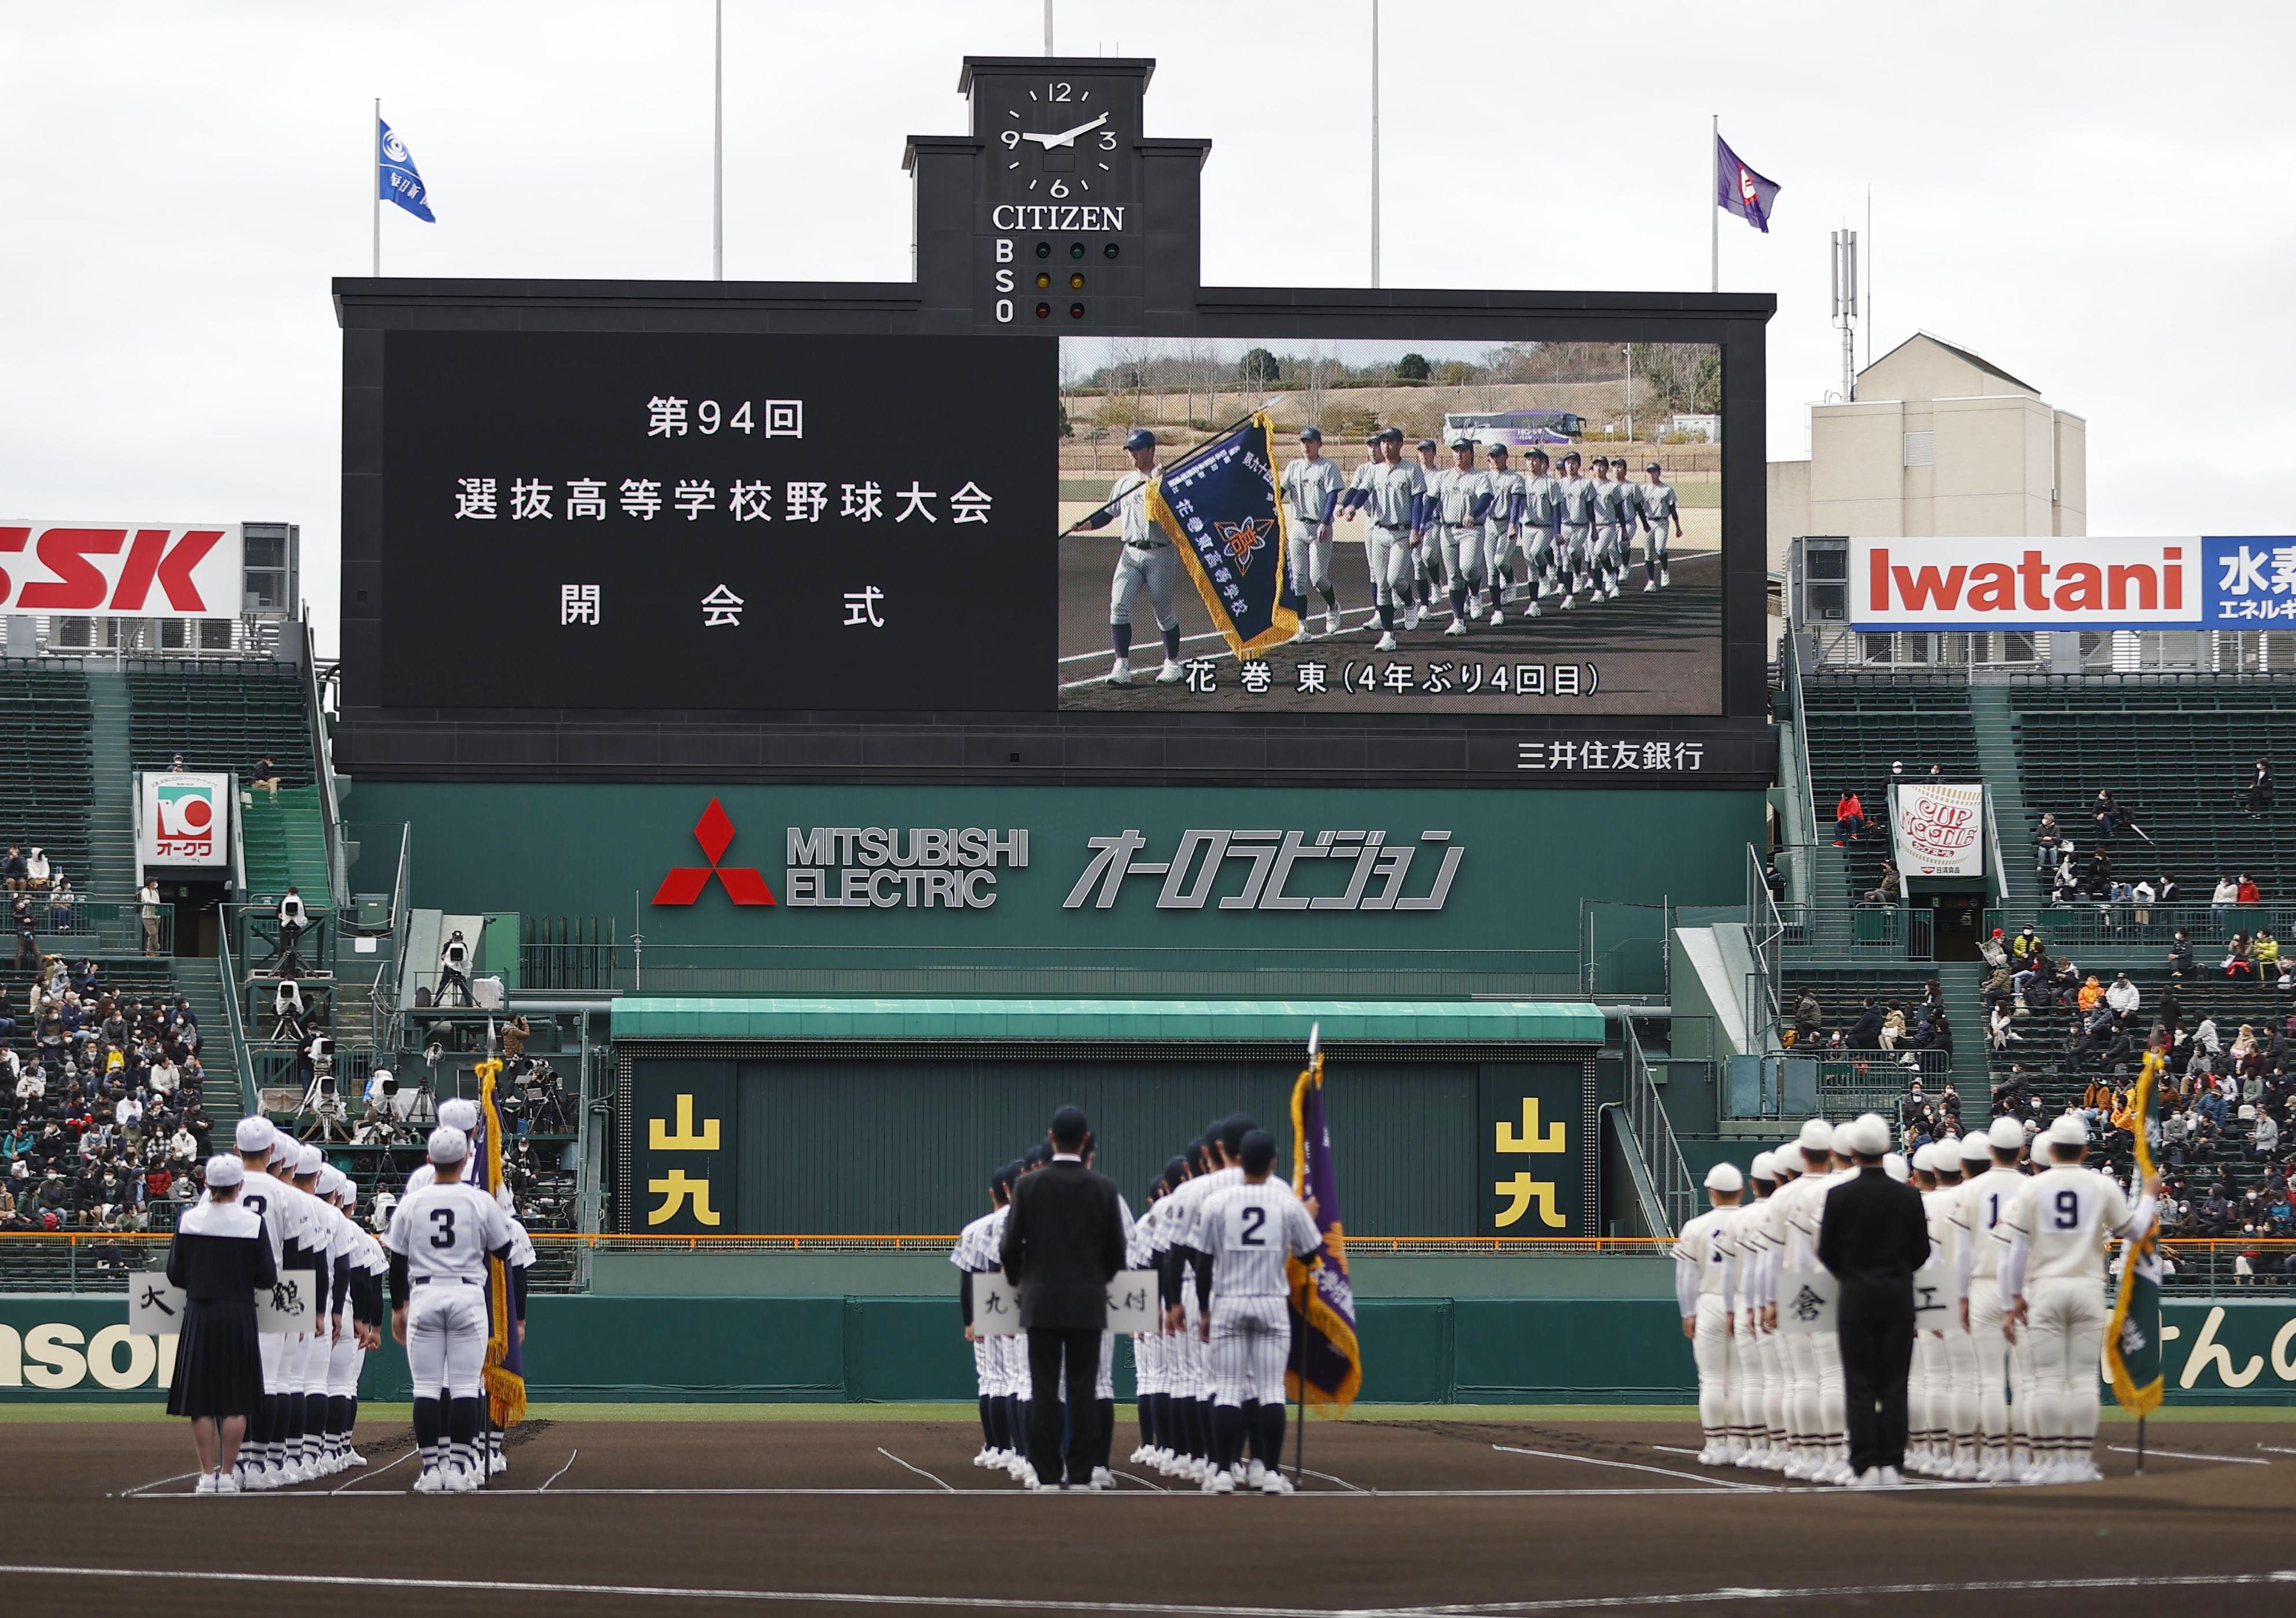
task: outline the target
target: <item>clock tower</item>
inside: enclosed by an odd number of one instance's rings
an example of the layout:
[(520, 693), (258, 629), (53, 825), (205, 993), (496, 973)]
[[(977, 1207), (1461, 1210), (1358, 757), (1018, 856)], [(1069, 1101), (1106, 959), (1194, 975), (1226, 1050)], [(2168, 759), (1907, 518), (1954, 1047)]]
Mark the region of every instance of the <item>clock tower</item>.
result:
[(967, 58), (958, 86), (971, 103), (971, 133), (958, 137), (912, 136), (905, 161), (916, 184), (916, 276), (931, 330), (1034, 333), (1141, 331), (1167, 311), (1176, 324), (1194, 308), (1199, 270), (1200, 176), (1209, 141), (1148, 140), (1143, 129), (1143, 105), (1154, 62), (1143, 58)]

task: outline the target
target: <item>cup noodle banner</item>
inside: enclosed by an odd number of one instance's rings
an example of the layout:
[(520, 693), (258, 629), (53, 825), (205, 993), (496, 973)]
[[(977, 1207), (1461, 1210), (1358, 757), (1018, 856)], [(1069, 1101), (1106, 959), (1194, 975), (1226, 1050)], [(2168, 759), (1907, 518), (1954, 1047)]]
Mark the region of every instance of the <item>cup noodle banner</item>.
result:
[(1906, 877), (1977, 877), (1984, 875), (1984, 790), (1981, 785), (1923, 783), (1898, 785), (1891, 821), (1896, 861), (1901, 875)]
[(233, 617), (242, 611), (243, 533), (240, 523), (178, 523), (0, 519), (0, 612), (81, 616)]

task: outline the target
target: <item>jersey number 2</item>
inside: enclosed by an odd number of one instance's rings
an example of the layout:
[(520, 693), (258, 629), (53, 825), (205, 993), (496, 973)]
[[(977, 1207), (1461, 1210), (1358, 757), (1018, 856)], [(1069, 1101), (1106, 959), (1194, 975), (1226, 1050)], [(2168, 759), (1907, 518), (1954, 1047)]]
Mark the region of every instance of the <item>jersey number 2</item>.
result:
[(1266, 1244), (1261, 1233), (1267, 1212), (1263, 1207), (1248, 1206), (1241, 1211), (1239, 1244), (1249, 1247), (1260, 1247)]
[(437, 1229), (430, 1238), (430, 1245), (439, 1249), (452, 1248), (455, 1243), (455, 1211), (452, 1208), (441, 1207), (431, 1210), (430, 1218)]

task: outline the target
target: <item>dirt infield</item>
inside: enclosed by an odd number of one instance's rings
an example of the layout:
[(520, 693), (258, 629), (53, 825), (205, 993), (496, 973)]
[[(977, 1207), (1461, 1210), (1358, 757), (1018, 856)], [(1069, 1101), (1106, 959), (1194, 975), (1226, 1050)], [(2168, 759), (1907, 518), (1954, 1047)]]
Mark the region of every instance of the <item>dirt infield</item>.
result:
[[(1300, 1497), (1212, 1499), (1121, 1461), (1136, 1434), (1119, 1422), (1118, 1493), (1031, 1495), (970, 1464), (978, 1427), (960, 1422), (532, 1422), (514, 1434), (510, 1473), (480, 1498), (414, 1497), (403, 1425), (362, 1426), (370, 1467), (299, 1490), (224, 1499), (187, 1495), (188, 1436), (176, 1424), (10, 1424), (0, 1482), (0, 1581), (10, 1614), (164, 1610), (171, 1614), (356, 1611), (610, 1613), (726, 1606), (786, 1613), (926, 1610), (1232, 1614), (1529, 1613), (1619, 1607), (1746, 1613), (1770, 1604), (2045, 1614), (2161, 1589), (2216, 1614), (2286, 1613), (2296, 1589), (2296, 1552), (2284, 1540), (2296, 1498), (2296, 1433), (2282, 1423), (2155, 1422), (2146, 1476), (2117, 1447), (2101, 1450), (2104, 1484), (2027, 1490), (1935, 1486), (1867, 1495), (1781, 1484), (1766, 1474), (1702, 1471), (1682, 1452), (1697, 1440), (1687, 1424), (1445, 1420), (1313, 1425)], [(2133, 1430), (2112, 1425), (2104, 1443), (2126, 1446)]]

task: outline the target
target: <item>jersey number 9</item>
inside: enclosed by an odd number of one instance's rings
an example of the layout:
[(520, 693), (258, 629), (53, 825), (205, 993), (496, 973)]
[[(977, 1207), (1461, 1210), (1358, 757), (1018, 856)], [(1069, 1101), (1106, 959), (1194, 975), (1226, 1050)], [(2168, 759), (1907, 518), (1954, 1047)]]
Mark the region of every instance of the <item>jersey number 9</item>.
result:
[(2054, 1228), (2062, 1231), (2070, 1231), (2077, 1228), (2079, 1221), (2079, 1201), (2076, 1192), (2064, 1188), (2054, 1195)]

